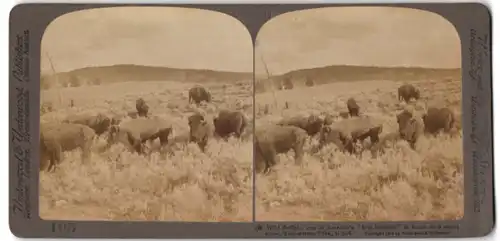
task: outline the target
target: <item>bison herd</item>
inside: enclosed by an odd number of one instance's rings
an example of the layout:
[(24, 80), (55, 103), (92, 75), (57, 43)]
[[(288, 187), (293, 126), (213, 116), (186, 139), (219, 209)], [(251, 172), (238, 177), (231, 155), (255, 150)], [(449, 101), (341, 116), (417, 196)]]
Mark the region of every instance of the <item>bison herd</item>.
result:
[[(159, 140), (161, 152), (167, 147), (174, 131), (171, 123), (162, 117), (152, 116), (149, 112), (149, 106), (143, 98), (138, 98), (135, 103), (136, 110), (127, 113), (127, 120), (121, 116), (104, 113), (89, 114), (87, 113), (70, 115), (63, 120), (58, 122), (40, 123), (40, 151), (41, 161), (40, 170), (53, 171), (61, 161), (62, 153), (78, 149), (82, 150), (82, 161), (85, 162), (89, 160), (91, 147), (98, 136), (105, 136), (107, 148), (116, 143), (122, 143), (131, 151), (143, 155), (150, 155), (154, 150), (146, 147), (155, 140)], [(197, 113), (191, 114), (187, 119), (187, 125), (189, 129), (189, 141), (197, 144), (201, 150), (205, 151), (208, 139), (215, 135), (226, 140), (232, 135), (240, 138), (248, 124), (248, 120), (242, 112), (222, 109), (213, 120), (213, 123), (208, 123), (204, 115)], [(211, 101), (210, 93), (204, 88), (200, 86), (195, 86), (189, 90), (189, 102), (199, 104), (203, 101), (207, 102)]]
[[(328, 144), (334, 144), (340, 151), (359, 156), (365, 148), (361, 143), (366, 139), (370, 139), (370, 144), (366, 147), (374, 157), (383, 152), (388, 142), (393, 142), (404, 139), (414, 150), (417, 140), (424, 134), (430, 134), (435, 135), (440, 131), (450, 134), (456, 123), (455, 114), (448, 108), (430, 107), (420, 118), (411, 109), (406, 108), (396, 115), (394, 120), (398, 125), (398, 130), (381, 136), (383, 129), (382, 123), (368, 116), (360, 116), (360, 108), (353, 97), (346, 101), (347, 111), (338, 113), (340, 120), (336, 122), (334, 115), (328, 113), (322, 117), (314, 115), (285, 118), (275, 123), (265, 126), (256, 127), (255, 138), (255, 159), (257, 172), (268, 173), (276, 161), (276, 155), (294, 150), (296, 163), (301, 164), (304, 154), (304, 146), (308, 138), (318, 135), (318, 145), (312, 148), (312, 152), (317, 152)], [(404, 84), (398, 90), (398, 99), (408, 103), (412, 98), (419, 100), (420, 92), (414, 85)]]
[[(254, 141), (254, 148), (255, 166), (258, 173), (268, 173), (276, 163), (277, 154), (294, 150), (296, 163), (300, 164), (303, 160), (304, 154), (304, 147), (308, 139), (318, 136), (318, 145), (311, 150), (315, 153), (328, 144), (332, 144), (342, 151), (351, 154), (359, 155), (365, 147), (358, 147), (366, 139), (371, 140), (368, 148), (374, 156), (383, 151), (386, 143), (391, 141), (402, 140), (407, 141), (413, 149), (418, 139), (423, 133), (436, 134), (441, 130), (450, 133), (455, 123), (455, 115), (449, 108), (439, 108), (431, 107), (420, 118), (411, 111), (406, 109), (397, 114), (393, 120), (399, 125), (398, 131), (380, 136), (383, 129), (382, 123), (370, 117), (361, 115), (360, 107), (354, 98), (348, 98), (347, 103), (347, 112), (338, 113), (340, 120), (336, 121), (335, 115), (327, 114), (323, 116), (313, 115), (284, 118), (276, 123), (266, 125), (256, 126)], [(144, 99), (140, 98), (136, 100), (136, 110), (128, 113), (129, 119), (125, 120), (118, 116), (112, 116), (104, 113), (71, 115), (61, 122), (53, 123), (42, 123), (40, 130), (40, 169), (52, 171), (61, 160), (62, 153), (80, 148), (82, 152), (82, 162), (89, 161), (90, 151), (96, 137), (104, 135), (107, 142), (107, 148), (116, 143), (122, 143), (132, 151), (142, 155), (149, 155), (152, 151), (145, 145), (156, 140), (160, 141), (160, 150), (167, 146), (174, 130), (171, 123), (160, 117), (150, 115), (148, 105)], [(208, 140), (215, 135), (225, 140), (232, 135), (239, 139), (248, 126), (248, 120), (242, 112), (222, 109), (210, 124), (203, 114), (197, 113), (191, 114), (187, 119), (186, 124), (189, 129), (189, 135), (188, 142), (196, 143), (201, 151), (205, 152)], [(195, 86), (188, 91), (189, 103), (211, 102), (211, 94), (201, 86)], [(420, 99), (420, 93), (417, 88), (406, 83), (398, 89), (398, 99), (408, 102), (413, 98)]]

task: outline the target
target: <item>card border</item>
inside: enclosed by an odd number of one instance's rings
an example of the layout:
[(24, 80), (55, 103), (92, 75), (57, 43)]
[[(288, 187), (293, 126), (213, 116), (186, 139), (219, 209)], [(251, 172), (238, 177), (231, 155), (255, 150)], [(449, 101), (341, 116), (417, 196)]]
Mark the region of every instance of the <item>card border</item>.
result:
[[(17, 237), (30, 238), (243, 238), (369, 238), (475, 237), (488, 235), (494, 229), (495, 223), (493, 164), (493, 124), (492, 75), (491, 71), (492, 53), (491, 35), (492, 31), (491, 13), (487, 5), (477, 2), (461, 3), (369, 3), (349, 4), (345, 3), (303, 4), (137, 4), (124, 3), (120, 4), (22, 3), (15, 6), (11, 11), (9, 19), (9, 200), (9, 220), (11, 232)], [(454, 25), (461, 39), (462, 73), (463, 93), (462, 91), (463, 111), (462, 117), (464, 144), (464, 219), (456, 221), (364, 222), (228, 222), (132, 222), (110, 221), (77, 221), (41, 220), (38, 215), (38, 198), (39, 166), (38, 161), (31, 161), (32, 157), (38, 156), (38, 137), (40, 115), (38, 108), (31, 107), (40, 105), (40, 41), (47, 25), (57, 17), (69, 12), (86, 9), (119, 6), (156, 6), (194, 8), (215, 11), (227, 14), (237, 19), (246, 26), (252, 37), (253, 43), (261, 26), (270, 19), (280, 14), (300, 10), (327, 7), (366, 6), (387, 6), (411, 8), (425, 10), (439, 14)], [(328, 228), (329, 232), (313, 235), (284, 235), (286, 225), (290, 228), (297, 226), (304, 230), (316, 230)], [(29, 52), (24, 55), (16, 55), (17, 36), (29, 36)], [(471, 64), (472, 55), (486, 54), (481, 64)], [(281, 233), (272, 237), (266, 230), (277, 224)], [(441, 225), (441, 228), (421, 229), (411, 225)], [(431, 233), (443, 229), (445, 224), (452, 231), (445, 234)], [(28, 71), (18, 70), (19, 61), (30, 66)], [(486, 38), (487, 43), (483, 46), (474, 41), (474, 38)], [(420, 234), (401, 236), (404, 231), (420, 231)], [(379, 234), (367, 233), (367, 227), (373, 227)], [(399, 232), (400, 236), (393, 236), (391, 232)], [(393, 226), (391, 230), (380, 225)]]

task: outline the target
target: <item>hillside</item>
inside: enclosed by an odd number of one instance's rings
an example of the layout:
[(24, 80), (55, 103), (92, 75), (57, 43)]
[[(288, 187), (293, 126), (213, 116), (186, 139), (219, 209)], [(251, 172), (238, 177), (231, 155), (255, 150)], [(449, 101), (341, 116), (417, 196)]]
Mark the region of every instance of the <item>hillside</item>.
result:
[(304, 86), (307, 77), (314, 81), (314, 85), (327, 84), (340, 81), (353, 81), (376, 80), (403, 81), (412, 81), (426, 79), (438, 79), (451, 78), (453, 79), (460, 78), (461, 74), (460, 69), (436, 69), (412, 67), (380, 67), (358, 66), (344, 66), (336, 65), (330, 66), (306, 69), (297, 70), (286, 73), (282, 75), (278, 75), (272, 76), (268, 81), (264, 78), (259, 78), (256, 80), (255, 89), (256, 92), (263, 92), (271, 90), (271, 86), (280, 89), (284, 80), (288, 79), (292, 82), (294, 86)]
[(92, 85), (106, 83), (112, 83), (128, 81), (173, 80), (180, 80), (184, 82), (222, 83), (226, 82), (231, 83), (252, 79), (253, 73), (229, 72), (208, 70), (186, 69), (181, 69), (165, 67), (161, 67), (134, 65), (113, 65), (111, 66), (88, 67), (65, 72), (42, 76), (42, 88), (47, 89), (57, 85), (55, 84), (59, 82), (58, 86), (69, 86)]

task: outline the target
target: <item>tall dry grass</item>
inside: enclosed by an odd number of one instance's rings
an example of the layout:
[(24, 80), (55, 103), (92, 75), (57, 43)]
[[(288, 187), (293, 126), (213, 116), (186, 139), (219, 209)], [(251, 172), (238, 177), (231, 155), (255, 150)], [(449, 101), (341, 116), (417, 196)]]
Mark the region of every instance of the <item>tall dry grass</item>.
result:
[[(91, 165), (82, 167), (78, 151), (65, 154), (64, 161), (56, 174), (40, 173), (40, 216), (44, 219), (100, 220), (244, 221), (252, 221), (252, 147), (250, 134), (242, 140), (232, 139), (227, 142), (211, 140), (206, 153), (201, 153), (195, 144), (178, 145), (173, 156), (163, 158), (156, 154), (147, 159), (128, 152), (119, 144), (102, 153), (96, 150), (106, 142), (101, 138), (96, 146)], [(262, 220), (316, 221), (323, 220), (350, 220), (354, 221), (456, 219), (463, 217), (463, 181), (462, 138), (440, 135), (436, 137), (422, 137), (415, 152), (402, 140), (388, 147), (386, 153), (373, 159), (366, 152), (361, 159), (339, 152), (329, 145), (317, 154), (307, 154), (303, 166), (294, 166), (293, 152), (280, 156), (280, 162), (269, 176), (256, 175), (256, 219)], [(110, 111), (121, 114), (134, 109), (135, 98), (142, 97), (150, 104), (152, 114), (172, 120), (175, 136), (181, 136), (188, 131), (186, 116), (199, 108), (187, 104), (187, 89), (192, 85), (175, 82), (136, 82), (62, 89), (61, 93), (51, 89), (43, 92), (42, 102), (51, 103), (54, 110), (43, 115), (42, 121), (57, 121), (72, 113), (83, 111)], [(380, 119), (384, 124), (383, 134), (397, 129), (395, 116), (405, 105), (397, 100), (397, 87), (402, 83), (389, 81), (368, 81), (351, 83), (342, 82), (299, 89), (278, 91), (276, 95), (278, 106), (274, 106), (273, 93), (256, 94), (256, 122), (274, 122), (285, 116), (310, 113), (337, 113), (345, 110), (345, 100), (354, 95), (364, 114)], [(423, 99), (412, 104), (418, 113), (423, 113), (428, 105), (445, 105), (453, 108), (460, 118), (460, 80), (444, 81), (425, 81), (414, 82), (423, 92)], [(241, 109), (252, 120), (252, 92), (249, 84), (224, 87), (220, 85), (208, 86), (215, 97), (215, 102), (200, 109), (210, 117), (216, 114), (219, 108)], [(73, 108), (67, 107), (72, 98), (75, 104)], [(306, 146), (307, 151), (315, 144), (315, 140)], [(286, 101), (290, 108), (284, 109)]]
[[(369, 221), (450, 220), (460, 219), (463, 215), (463, 171), (462, 136), (451, 137), (444, 134), (436, 137), (423, 137), (417, 144), (416, 151), (412, 150), (406, 142), (400, 141), (388, 146), (385, 153), (376, 158), (372, 158), (368, 151), (360, 158), (339, 152), (333, 145), (328, 146), (318, 153), (305, 155), (303, 166), (295, 166), (293, 159), (293, 151), (279, 156), (280, 160), (274, 171), (268, 176), (256, 175), (256, 219), (262, 221)], [(404, 108), (404, 103), (398, 102), (397, 89), (402, 83), (390, 81), (365, 81), (352, 83), (343, 82), (276, 92), (278, 106), (274, 106), (274, 98), (271, 93), (258, 94), (255, 98), (257, 123), (275, 122), (283, 117), (299, 114), (333, 114), (347, 110), (345, 104), (348, 97), (355, 97), (363, 114), (381, 120), (384, 128), (382, 135), (397, 130), (396, 114)], [(412, 82), (422, 90), (422, 99), (412, 104), (417, 113), (421, 114), (430, 106), (447, 106), (452, 108), (460, 120), (461, 114), (461, 92), (460, 79), (446, 81), (436, 80)], [(306, 151), (311, 150), (311, 145), (307, 142)], [(288, 109), (283, 108), (288, 101)]]
[[(45, 219), (88, 220), (126, 220), (203, 221), (252, 221), (252, 138), (251, 133), (242, 140), (231, 139), (227, 142), (213, 139), (209, 141), (206, 153), (202, 153), (196, 144), (178, 143), (172, 156), (161, 156), (157, 153), (147, 158), (131, 153), (121, 145), (114, 145), (108, 150), (101, 151), (106, 139), (102, 136), (94, 147), (90, 165), (82, 166), (78, 149), (64, 154), (64, 160), (56, 173), (40, 173), (40, 218)], [(135, 109), (135, 100), (139, 97), (144, 98), (150, 107), (150, 112), (154, 115), (162, 117), (172, 122), (175, 138), (185, 135), (188, 131), (187, 116), (196, 111), (202, 111), (210, 119), (222, 108), (241, 110), (252, 120), (252, 89), (250, 81), (223, 88), (221, 84), (207, 86), (212, 93), (215, 102), (199, 108), (188, 104), (187, 90), (193, 85), (166, 81), (150, 82), (129, 82), (97, 86), (85, 86), (46, 90), (42, 92), (42, 103), (53, 103), (53, 111), (42, 115), (42, 121), (59, 121), (70, 113), (85, 112), (110, 111), (116, 114), (122, 114)], [(70, 100), (74, 100), (75, 108), (67, 107)]]

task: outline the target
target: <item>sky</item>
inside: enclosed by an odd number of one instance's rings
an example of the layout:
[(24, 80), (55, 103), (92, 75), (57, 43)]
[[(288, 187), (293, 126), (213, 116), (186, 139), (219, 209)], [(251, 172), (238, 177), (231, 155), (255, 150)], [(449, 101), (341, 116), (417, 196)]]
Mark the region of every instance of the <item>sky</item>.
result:
[(255, 66), (257, 75), (264, 75), (265, 69), (262, 60), (264, 60), (271, 75), (280, 74), (293, 70), (333, 65), (397, 66), (407, 66), (441, 68), (460, 68), (461, 62), (460, 39), (453, 25), (441, 16), (427, 11), (403, 8), (375, 7), (339, 7), (297, 11), (280, 15), (270, 20), (262, 27), (257, 36), (256, 61)]
[[(84, 10), (63, 15), (52, 22), (47, 28), (42, 40), (42, 73), (52, 73), (48, 56), (53, 60), (55, 71), (60, 72), (91, 66), (98, 66), (118, 64), (134, 64), (180, 68), (205, 69), (244, 72), (251, 72), (253, 68), (253, 50), (250, 35), (244, 26), (237, 20), (221, 13), (204, 10), (167, 7), (115, 7), (98, 9)], [(265, 75), (263, 58), (271, 75), (282, 74), (293, 70), (331, 65), (406, 66), (441, 68), (459, 68), (461, 63), (460, 42), (457, 32), (452, 24), (442, 17), (433, 13), (414, 9), (379, 7), (341, 7), (297, 11), (280, 15), (267, 22), (258, 33), (256, 51), (256, 75)]]
[(91, 66), (98, 66), (120, 64), (132, 64), (186, 68), (220, 70), (242, 72), (253, 72), (253, 49), (250, 35), (242, 23), (227, 15), (206, 10), (165, 7), (116, 7), (108, 8), (85, 10), (69, 13), (61, 16), (50, 23), (45, 32), (42, 41), (42, 72), (52, 72), (48, 58), (52, 60), (56, 73)]

